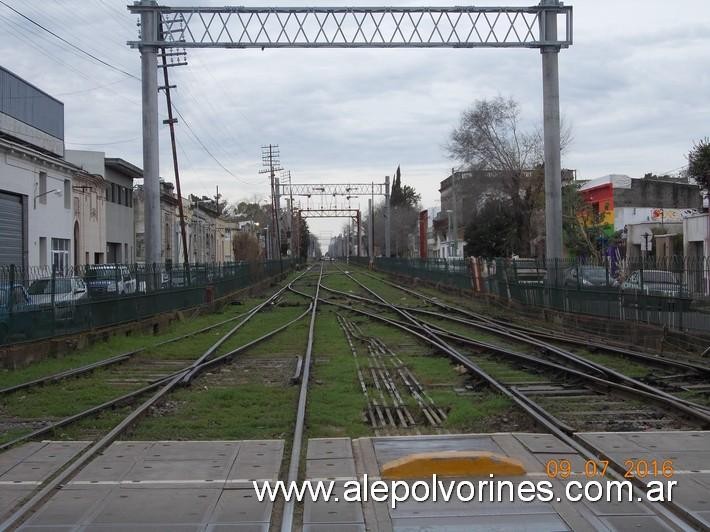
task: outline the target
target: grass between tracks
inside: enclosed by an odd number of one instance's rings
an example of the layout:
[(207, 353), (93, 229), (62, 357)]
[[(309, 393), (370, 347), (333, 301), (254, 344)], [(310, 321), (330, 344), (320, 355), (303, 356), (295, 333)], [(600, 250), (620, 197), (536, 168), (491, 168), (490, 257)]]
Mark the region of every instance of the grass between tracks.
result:
[[(337, 319), (337, 312), (358, 323), (365, 334), (378, 337), (397, 353), (448, 417), (442, 429), (460, 432), (478, 432), (528, 429), (524, 424), (506, 424), (517, 412), (506, 398), (486, 390), (462, 391), (467, 380), (447, 359), (433, 352), (429, 346), (394, 327), (321, 303), (316, 324), (306, 425), (307, 437), (362, 436), (373, 435), (374, 431), (364, 419), (366, 404), (357, 376), (355, 361)], [(196, 379), (189, 388), (177, 389), (149, 412), (125, 437), (136, 439), (174, 439), (178, 440), (291, 438), (299, 387), (289, 384), (298, 357), (305, 353), (309, 319), (307, 315), (286, 330), (235, 357), (234, 362), (210, 370)], [(98, 370), (87, 376), (5, 398), (1, 404), (3, 417), (44, 420), (62, 417), (135, 389), (140, 384), (106, 385), (108, 378), (119, 378), (122, 373), (115, 368)], [(218, 355), (242, 345), (295, 318), (307, 309), (308, 300), (291, 293), (284, 295), (277, 304), (261, 312), (218, 350)], [(103, 358), (186, 332), (183, 322), (159, 337), (150, 336), (118, 338), (60, 360), (67, 364), (59, 367), (37, 364), (38, 376)], [(140, 359), (176, 362), (195, 358), (213, 342), (240, 321), (234, 321), (208, 333), (157, 349), (149, 349)], [(131, 409), (121, 407), (57, 431), (49, 437), (65, 439), (92, 439), (117, 424)], [(190, 328), (194, 330), (237, 314), (256, 304), (258, 300), (249, 300), (239, 307), (229, 307), (226, 313), (190, 320)], [(332, 288), (371, 297), (345, 276), (333, 272), (324, 282)], [(298, 289), (313, 294), (313, 279), (299, 281)], [(394, 299), (394, 294), (383, 290), (381, 284), (373, 281), (379, 293)], [(421, 423), (415, 428), (423, 433), (437, 431)], [(15, 427), (9, 426), (3, 439), (17, 435)], [(412, 296), (402, 301), (400, 292), (399, 304), (415, 304)], [(375, 312), (396, 318), (396, 314), (372, 308)], [(31, 378), (25, 374), (14, 378), (16, 383)], [(405, 396), (405, 401), (413, 407), (413, 399)], [(336, 298), (331, 294), (323, 292), (321, 297)]]

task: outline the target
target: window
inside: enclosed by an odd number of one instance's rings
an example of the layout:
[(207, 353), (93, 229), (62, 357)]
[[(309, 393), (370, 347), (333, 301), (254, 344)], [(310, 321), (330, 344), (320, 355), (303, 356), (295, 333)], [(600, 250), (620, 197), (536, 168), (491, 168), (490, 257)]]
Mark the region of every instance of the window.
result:
[(106, 186), (106, 200), (107, 202), (110, 201), (110, 187)]
[(51, 248), (52, 259), (51, 263), (53, 268), (58, 272), (65, 272), (69, 266), (69, 249), (70, 241), (67, 239), (52, 238), (51, 240), (52, 250)]
[(41, 204), (47, 204), (47, 174), (44, 172), (39, 172), (39, 189), (38, 193)]
[(39, 263), (41, 267), (47, 267), (47, 237), (39, 237)]
[(133, 206), (133, 198), (132, 189), (127, 189), (127, 204), (131, 209)]
[(68, 210), (69, 209), (71, 208), (71, 180), (65, 178), (64, 183), (64, 208)]

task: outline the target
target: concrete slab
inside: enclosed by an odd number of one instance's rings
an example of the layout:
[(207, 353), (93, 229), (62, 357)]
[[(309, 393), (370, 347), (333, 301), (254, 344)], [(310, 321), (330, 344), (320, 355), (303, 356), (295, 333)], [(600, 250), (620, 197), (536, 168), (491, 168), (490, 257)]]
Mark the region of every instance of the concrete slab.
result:
[(257, 523), (268, 524), (270, 519), (273, 505), (267, 501), (259, 502), (253, 489), (248, 488), (244, 489), (232, 489), (222, 491), (216, 507), (208, 521), (218, 524), (234, 524)]
[[(236, 489), (225, 481), (229, 474), (247, 466), (276, 477), (281, 465), (284, 441), (258, 441), (254, 442), (220, 441), (216, 442), (116, 442), (79, 473), (71, 482), (56, 493), (20, 530), (58, 530), (109, 532), (140, 531), (151, 532), (168, 530), (181, 532), (213, 530), (223, 532), (268, 531), (271, 521), (272, 503), (258, 501), (250, 483), (247, 489)], [(30, 447), (5, 457), (5, 463), (11, 466), (4, 474), (7, 484), (0, 484), (0, 504), (5, 513), (38, 486), (34, 479), (43, 479), (52, 468), (59, 467), (87, 444), (71, 442), (54, 442)]]
[(125, 480), (134, 482), (157, 481), (167, 482), (172, 481), (186, 482), (193, 481), (224, 481), (231, 466), (231, 462), (223, 460), (150, 460), (143, 459), (136, 462), (131, 469), (125, 476)]
[(209, 513), (215, 505), (219, 496), (219, 491), (202, 488), (192, 488), (172, 489), (168, 488), (140, 489), (121, 488), (113, 489), (100, 508), (90, 520), (90, 524), (123, 525), (132, 524), (141, 525), (145, 524), (162, 525), (167, 530), (176, 525), (198, 525), (204, 523)]
[(342, 482), (336, 482), (332, 492), (339, 500), (336, 501), (332, 500), (325, 502), (321, 500), (313, 502), (308, 497), (304, 503), (303, 518), (303, 525), (324, 524), (332, 525), (337, 524), (364, 524), (364, 518), (360, 502), (346, 502), (343, 497), (344, 489)]
[(321, 459), (353, 458), (353, 454), (351, 442), (350, 438), (325, 438), (321, 439), (309, 439), (306, 459), (308, 460)]
[(42, 482), (61, 468), (87, 446), (90, 442), (30, 442), (0, 455), (0, 459), (5, 465), (4, 472), (0, 477), (0, 484), (18, 482)]
[(319, 459), (307, 460), (306, 467), (306, 477), (312, 479), (326, 479), (350, 478), (355, 477), (355, 466), (353, 458), (331, 458), (329, 459)]
[(631, 530), (641, 530), (644, 532), (666, 532), (674, 529), (666, 525), (659, 517), (653, 516), (611, 516), (601, 518), (610, 531), (617, 532), (627, 532)]
[(554, 514), (530, 515), (491, 516), (432, 518), (404, 519), (394, 519), (393, 524), (393, 531), (398, 532), (482, 532), (565, 532), (571, 530), (560, 517)]
[[(520, 530), (624, 530), (680, 530), (685, 528), (674, 528), (659, 505), (640, 502), (572, 502), (561, 499), (548, 502), (463, 503), (458, 501), (442, 502), (400, 502), (395, 509), (368, 502), (363, 507), (367, 530), (419, 531)], [(584, 467), (586, 460), (569, 445), (548, 434), (513, 434), (362, 438), (354, 442), (356, 469), (360, 474), (367, 472), (373, 480), (380, 473), (383, 463), (415, 452), (447, 450), (488, 450), (521, 460), (527, 468), (526, 481), (546, 480), (545, 465), (549, 460), (570, 460), (573, 473), (571, 479), (587, 484)], [(616, 460), (639, 459), (674, 460), (675, 474), (672, 479), (678, 482), (673, 494), (673, 500), (682, 510), (710, 528), (710, 432), (647, 432), (643, 433), (587, 433), (578, 435)], [(562, 495), (565, 480), (553, 480), (555, 493)], [(612, 480), (600, 477), (593, 480)]]

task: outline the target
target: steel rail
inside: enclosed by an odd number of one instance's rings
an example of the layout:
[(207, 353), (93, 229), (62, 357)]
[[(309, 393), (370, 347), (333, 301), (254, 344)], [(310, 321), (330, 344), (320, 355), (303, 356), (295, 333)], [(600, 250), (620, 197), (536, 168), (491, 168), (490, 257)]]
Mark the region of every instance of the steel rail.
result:
[(99, 368), (116, 364), (123, 362), (144, 351), (179, 341), (208, 331), (230, 322), (234, 321), (245, 315), (243, 313), (231, 318), (186, 334), (159, 342), (148, 347), (143, 347), (135, 350), (122, 353), (106, 359), (82, 366), (70, 369), (4, 388), (0, 389), (0, 396), (21, 390), (51, 383), (55, 383), (65, 379), (87, 373)]
[[(197, 367), (192, 364), (145, 387), (72, 416), (39, 430), (43, 433), (73, 422), (111, 407), (119, 403), (132, 400), (145, 393), (159, 388), (157, 392), (137, 407), (112, 429), (49, 480), (0, 525), (0, 531), (17, 527), (40, 507), (100, 452), (114, 441), (142, 415), (168, 393), (181, 383), (184, 376), (196, 369), (198, 373), (208, 367), (228, 361), (235, 355), (271, 337), (304, 317), (310, 310), (310, 306), (306, 311), (296, 318), (256, 339), (215, 359), (204, 361)], [(26, 435), (22, 440), (37, 435), (36, 431), (30, 435)], [(293, 281), (283, 288), (289, 289)], [(20, 440), (14, 440), (11, 444), (17, 444)]]
[[(312, 299), (311, 315), (310, 319), (306, 351), (303, 360), (303, 366), (296, 417), (288, 474), (288, 482), (290, 486), (297, 481), (299, 473), (305, 421), (307, 399), (315, 329), (316, 314), (323, 271), (323, 264), (321, 264), (319, 276), (314, 295), (308, 297)], [(281, 532), (291, 532), (293, 528), (295, 501), (291, 499), (284, 503)], [(287, 287), (293, 290), (293, 282)]]
[[(146, 386), (100, 404), (52, 423), (29, 433), (13, 439), (0, 445), (0, 451), (4, 451), (21, 442), (33, 439), (80, 420), (126, 402), (129, 402), (150, 391), (190, 369), (193, 365), (189, 365), (168, 375), (155, 380)], [(214, 359), (203, 362), (197, 369), (198, 374), (204, 370), (215, 365), (226, 362), (237, 354), (244, 351), (284, 330), (304, 317), (310, 311), (310, 305), (306, 311), (294, 319), (281, 326), (266, 333), (258, 338)]]
[[(395, 307), (407, 311), (430, 315), (443, 319), (468, 325), (521, 342), (529, 343), (563, 358), (568, 361), (579, 366), (590, 368), (603, 377), (612, 378), (616, 382), (622, 383), (646, 392), (659, 395), (672, 402), (684, 405), (692, 409), (707, 413), (708, 408), (701, 404), (685, 399), (677, 397), (671, 394), (633, 378), (601, 364), (587, 360), (580, 356), (542, 341), (533, 339), (524, 334), (517, 334), (506, 329), (502, 326), (490, 326), (486, 324), (460, 318), (449, 315), (426, 310), (407, 307)], [(372, 304), (383, 304), (373, 300), (355, 296)], [(710, 370), (701, 366), (697, 373), (704, 373)], [(350, 298), (352, 296), (344, 292), (330, 290)], [(355, 278), (351, 277), (354, 282), (361, 284)], [(458, 310), (453, 306), (451, 310)], [(693, 369), (691, 366), (684, 369)]]
[[(488, 383), (491, 387), (510, 399), (533, 418), (539, 425), (548, 430), (559, 439), (573, 448), (582, 456), (587, 459), (594, 459), (603, 454), (601, 451), (575, 434), (570, 435), (565, 432), (563, 425), (553, 416), (515, 390), (500, 382), (485, 371), (476, 364), (443, 341), (428, 327), (403, 311), (399, 310), (369, 289), (365, 287), (368, 292), (389, 305), (401, 315), (405, 315), (412, 325), (426, 332), (424, 334), (407, 326), (384, 317), (369, 313), (374, 318), (391, 324), (411, 334), (440, 349), (452, 359), (459, 363)], [(685, 530), (688, 522), (695, 526), (704, 526), (697, 518), (675, 503), (666, 501), (660, 506), (654, 506), (669, 523), (673, 523), (680, 530)], [(611, 457), (607, 457), (613, 469), (610, 474), (618, 480), (624, 480), (623, 475), (625, 471), (624, 465)], [(649, 506), (642, 496), (643, 483), (640, 479), (632, 478), (640, 503)], [(355, 310), (344, 305), (331, 303), (349, 310)]]
[(192, 369), (185, 374), (180, 381), (181, 385), (188, 385), (197, 373), (196, 369), (206, 360), (210, 358), (219, 348), (225, 342), (230, 338), (243, 326), (265, 307), (272, 303), (288, 290), (289, 286), (302, 277), (309, 273), (312, 267), (310, 267), (286, 285), (281, 288), (260, 304), (247, 313), (245, 317), (234, 327), (216, 342), (195, 361), (192, 365)]
[[(638, 389), (631, 386), (595, 376), (584, 372), (531, 355), (517, 352), (511, 349), (491, 343), (475, 340), (421, 320), (417, 320), (420, 324), (434, 332), (437, 336), (444, 337), (457, 343), (462, 343), (470, 346), (495, 352), (553, 370), (564, 372), (568, 374), (594, 383), (600, 388), (612, 388), (626, 395), (634, 395), (642, 397), (646, 400), (676, 409), (686, 416), (696, 418), (706, 425), (710, 425), (710, 413), (703, 406), (673, 396), (667, 397), (658, 394), (659, 390), (647, 391)], [(344, 308), (369, 317), (380, 320), (395, 326), (406, 326), (405, 323), (349, 306), (343, 305), (321, 298), (323, 302)]]
[(468, 317), (488, 323), (492, 325), (521, 331), (530, 335), (586, 347), (591, 347), (645, 361), (675, 366), (683, 369), (688, 368), (710, 373), (710, 366), (701, 365), (684, 357), (679, 359), (665, 357), (657, 355), (651, 355), (630, 349), (621, 345), (600, 343), (583, 337), (550, 330), (544, 330), (506, 322), (499, 319), (489, 317), (449, 304), (388, 280), (380, 278), (367, 272), (361, 272), (365, 275), (417, 297), (448, 311), (452, 310)]
[[(509, 339), (529, 344), (553, 353), (602, 376), (605, 374), (604, 368), (599, 365), (583, 359), (565, 350), (559, 348), (548, 343), (520, 334), (515, 334), (500, 327), (476, 323), (468, 319), (465, 323), (483, 330), (506, 337)], [(435, 313), (422, 309), (413, 309), (382, 302), (386, 305), (407, 313), (413, 312), (433, 314), (446, 319), (456, 320), (456, 318)], [(344, 273), (352, 280), (368, 291), (370, 290), (362, 284), (348, 273)]]

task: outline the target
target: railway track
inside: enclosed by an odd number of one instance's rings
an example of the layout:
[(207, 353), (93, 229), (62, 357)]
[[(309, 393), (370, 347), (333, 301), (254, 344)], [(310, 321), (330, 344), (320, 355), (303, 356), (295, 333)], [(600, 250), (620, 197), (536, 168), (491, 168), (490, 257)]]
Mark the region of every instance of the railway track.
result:
[[(475, 385), (490, 387), (507, 397), (534, 419), (537, 424), (577, 451), (584, 459), (607, 459), (612, 469), (612, 477), (620, 480), (625, 471), (625, 466), (582, 438), (578, 433), (589, 430), (645, 430), (655, 423), (660, 423), (662, 428), (689, 429), (706, 429), (710, 424), (710, 415), (703, 408), (653, 389), (640, 389), (526, 354), (472, 340), (440, 327), (433, 327), (406, 310), (391, 303), (357, 280), (351, 274), (341, 271), (372, 297), (366, 298), (347, 293), (340, 293), (339, 297), (350, 301), (351, 305), (324, 298), (318, 298), (323, 302), (353, 313), (389, 324), (440, 350), (454, 362), (466, 368), (475, 379)], [(531, 382), (517, 382), (494, 376), (485, 366), (492, 354), (505, 355), (508, 360), (515, 360), (513, 369), (525, 368), (531, 376)], [(679, 523), (678, 518), (684, 521), (681, 526), (703, 527), (702, 523), (673, 502), (667, 502), (660, 512), (672, 523)], [(376, 312), (358, 308), (351, 303), (371, 303), (373, 299), (380, 303)], [(462, 352), (450, 344), (456, 343), (476, 348), (475, 352)], [(383, 306), (402, 319), (393, 319), (385, 316), (380, 310)], [(570, 408), (572, 399), (587, 410), (578, 410), (579, 416)], [(639, 479), (633, 478), (636, 488), (640, 489), (644, 486)], [(628, 423), (620, 427), (618, 422), (620, 416), (624, 416)], [(640, 419), (645, 419), (642, 427), (636, 422)], [(542, 373), (547, 380), (540, 380)]]
[[(128, 393), (87, 409), (7, 443), (3, 448), (46, 433), (59, 427), (68, 425), (86, 417), (94, 415), (118, 405), (135, 405), (128, 415), (107, 432), (95, 440), (84, 452), (36, 489), (33, 494), (0, 523), (0, 530), (16, 528), (46, 503), (54, 493), (94, 460), (105, 448), (115, 441), (153, 407), (179, 386), (188, 384), (201, 373), (232, 360), (235, 356), (245, 351), (283, 331), (312, 312), (311, 339), (314, 324), (315, 308), (315, 299), (302, 313), (285, 323), (281, 324), (258, 337), (224, 353), (217, 354), (217, 350), (250, 319), (268, 305), (282, 297), (296, 281), (307, 274), (308, 270), (281, 288), (256, 307), (240, 317), (241, 321), (216, 340), (198, 357), (166, 375), (162, 375), (150, 383)], [(38, 386), (67, 378), (63, 374), (57, 379), (56, 375), (41, 379), (25, 387)], [(307, 384), (308, 364), (303, 364), (303, 377)], [(72, 375), (92, 372), (95, 368), (83, 367), (81, 372)], [(178, 342), (184, 337), (178, 337), (171, 342)], [(184, 336), (198, 335), (197, 331)], [(313, 343), (309, 339), (309, 352)], [(299, 400), (299, 412), (302, 410)], [(141, 401), (149, 393), (148, 398)], [(231, 319), (226, 322), (237, 321)]]
[[(392, 305), (397, 310), (428, 317), (420, 320), (435, 330), (450, 334), (455, 332), (446, 329), (441, 323), (447, 321), (466, 328), (473, 328), (489, 337), (499, 336), (504, 342), (491, 341), (487, 343), (478, 342), (478, 346), (504, 354), (513, 348), (519, 356), (521, 348), (526, 353), (555, 363), (593, 373), (600, 377), (679, 402), (693, 409), (709, 413), (708, 405), (688, 399), (688, 397), (708, 400), (710, 367), (694, 362), (659, 356), (650, 355), (615, 346), (607, 346), (600, 342), (594, 342), (597, 349), (613, 353), (624, 359), (632, 360), (637, 374), (641, 368), (643, 376), (636, 378), (623, 372), (561, 347), (552, 332), (531, 334), (514, 326), (505, 326), (500, 322), (444, 303), (396, 284), (385, 281), (385, 283), (422, 299), (437, 309)], [(326, 288), (331, 293), (357, 300), (374, 308), (389, 306), (380, 300)], [(458, 332), (456, 340), (476, 345), (476, 340), (469, 335)], [(579, 346), (583, 342), (575, 340)]]
[[(430, 397), (415, 375), (380, 338), (370, 335), (357, 317), (381, 322), (444, 354), (470, 376), (469, 386), (474, 389), (491, 389), (508, 398), (539, 425), (572, 447), (584, 458), (601, 458), (600, 451), (578, 436), (578, 432), (594, 430), (696, 429), (710, 426), (710, 413), (694, 403), (680, 399), (644, 383), (639, 383), (547, 341), (544, 337), (510, 328), (511, 337), (502, 343), (474, 338), (462, 333), (461, 328), (483, 326), (487, 336), (498, 336), (505, 326), (448, 309), (427, 303), (427, 308), (416, 308), (393, 303), (350, 273), (342, 270), (328, 272), (322, 263), (317, 272), (311, 267), (252, 310), (206, 329), (213, 332), (220, 326), (228, 329), (199, 356), (170, 368), (142, 368), (147, 375), (131, 384), (146, 384), (106, 404), (98, 405), (81, 415), (89, 416), (119, 404), (133, 404), (131, 412), (108, 432), (95, 440), (87, 450), (46, 482), (0, 525), (0, 529), (14, 528), (44, 504), (57, 490), (91, 462), (97, 455), (178, 387), (188, 384), (198, 376), (246, 351), (309, 316), (306, 346), (292, 381), (299, 385), (294, 427), (285, 481), (298, 481), (303, 473), (304, 443), (318, 305), (327, 304), (337, 309), (337, 321), (354, 358), (358, 382), (366, 400), (367, 421), (374, 430), (407, 429), (418, 431), (423, 424), (436, 431), (446, 419), (447, 412)], [(220, 348), (248, 320), (268, 305), (283, 301), (287, 291), (304, 297), (303, 312), (254, 339), (226, 352)], [(300, 515), (294, 502), (285, 502), (273, 527), (285, 532), (298, 529)], [(344, 276), (358, 288), (360, 295), (325, 287), (324, 280)], [(664, 510), (669, 521), (676, 522), (678, 514), (690, 524), (697, 524), (670, 502)], [(57, 374), (28, 384), (29, 388), (55, 383), (76, 375)], [(623, 475), (624, 466), (610, 459), (610, 466)], [(90, 374), (98, 369), (87, 365), (78, 375)], [(533, 352), (510, 347), (521, 345), (534, 346)], [(176, 343), (186, 337), (201, 334), (197, 331), (170, 341)], [(118, 359), (107, 366), (122, 364), (125, 360)], [(77, 419), (61, 420), (71, 424)]]

